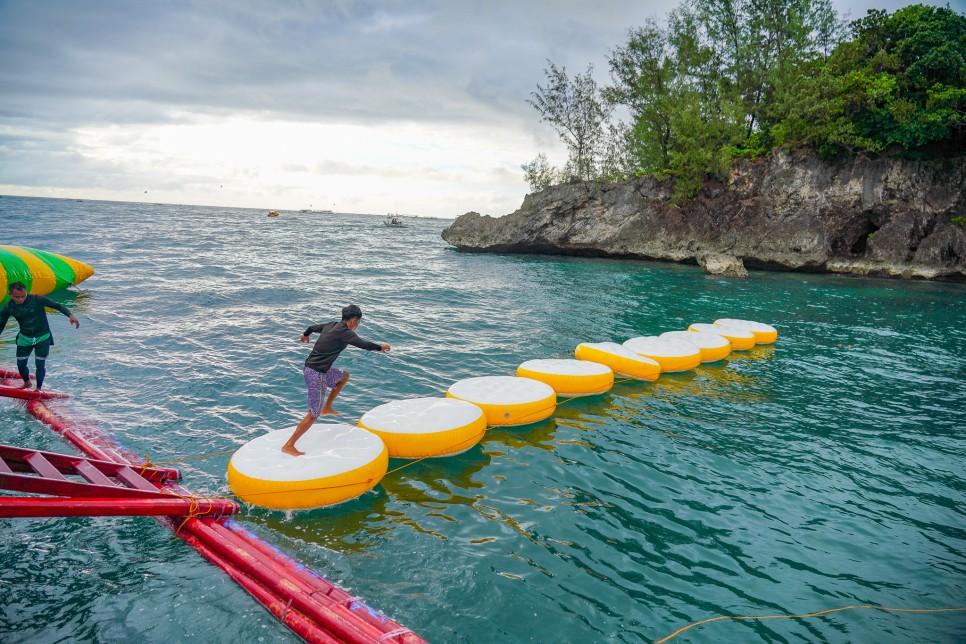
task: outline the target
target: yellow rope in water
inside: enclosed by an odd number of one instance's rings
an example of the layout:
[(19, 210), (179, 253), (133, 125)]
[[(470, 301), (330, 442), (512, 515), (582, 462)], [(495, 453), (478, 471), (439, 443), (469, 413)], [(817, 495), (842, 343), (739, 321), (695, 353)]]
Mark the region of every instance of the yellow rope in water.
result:
[(728, 620), (754, 620), (777, 619), (801, 619), (820, 616), (843, 611), (857, 609), (870, 609), (888, 612), (923, 613), (957, 612), (966, 611), (966, 608), (913, 609), (886, 607), (871, 605), (850, 605), (846, 606), (798, 615), (771, 615), (749, 616), (720, 616), (703, 620), (690, 624), (655, 642), (655, 644), (662, 644), (674, 638), (684, 632), (697, 626), (717, 621)]

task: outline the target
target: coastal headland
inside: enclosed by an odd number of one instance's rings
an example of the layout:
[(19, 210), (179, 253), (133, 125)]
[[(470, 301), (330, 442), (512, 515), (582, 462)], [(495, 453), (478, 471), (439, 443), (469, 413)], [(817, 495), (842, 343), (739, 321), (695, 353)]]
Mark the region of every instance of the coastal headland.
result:
[(737, 161), (727, 182), (707, 182), (692, 200), (672, 200), (673, 182), (644, 175), (621, 183), (577, 181), (556, 185), (526, 196), (518, 211), (496, 218), (468, 211), (442, 232), (443, 239), (462, 251), (620, 258), (699, 264), (711, 273), (741, 276), (746, 268), (831, 273), (966, 282), (966, 157), (914, 160), (859, 157), (829, 162), (808, 151), (777, 151), (764, 159)]

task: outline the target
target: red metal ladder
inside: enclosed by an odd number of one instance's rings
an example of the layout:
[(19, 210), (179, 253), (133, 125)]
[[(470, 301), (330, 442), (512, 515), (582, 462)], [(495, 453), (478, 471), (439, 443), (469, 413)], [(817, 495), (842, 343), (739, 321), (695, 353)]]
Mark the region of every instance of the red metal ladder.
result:
[(217, 516), (234, 514), (238, 509), (238, 504), (229, 500), (184, 497), (163, 489), (165, 482), (180, 480), (180, 471), (171, 468), (133, 467), (127, 464), (0, 445), (0, 489), (45, 496), (0, 496), (0, 517), (127, 516)]

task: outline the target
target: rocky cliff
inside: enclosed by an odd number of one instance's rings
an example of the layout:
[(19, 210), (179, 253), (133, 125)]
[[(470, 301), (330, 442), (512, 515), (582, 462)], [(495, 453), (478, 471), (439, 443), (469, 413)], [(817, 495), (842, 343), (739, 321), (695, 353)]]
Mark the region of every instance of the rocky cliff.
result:
[(778, 152), (766, 159), (737, 163), (727, 184), (707, 184), (694, 200), (675, 203), (671, 198), (672, 184), (646, 176), (623, 183), (578, 182), (555, 186), (527, 196), (520, 209), (499, 219), (466, 212), (441, 234), (444, 240), (464, 251), (477, 252), (561, 254), (699, 263), (706, 268), (724, 266), (723, 273), (740, 275), (744, 268), (787, 270), (966, 281), (966, 157), (921, 161), (858, 158), (847, 162), (829, 163), (811, 154)]

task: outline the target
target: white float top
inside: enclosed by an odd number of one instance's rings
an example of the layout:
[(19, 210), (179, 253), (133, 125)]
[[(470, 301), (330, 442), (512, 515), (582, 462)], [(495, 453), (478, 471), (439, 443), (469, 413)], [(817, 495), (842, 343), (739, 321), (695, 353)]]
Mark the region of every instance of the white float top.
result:
[(513, 404), (522, 404), (540, 401), (552, 396), (556, 396), (554, 391), (548, 384), (529, 378), (510, 376), (484, 376), (465, 379), (452, 384), (448, 391), (454, 397), (482, 404), (500, 405)]
[(446, 431), (466, 426), (483, 417), (483, 409), (469, 402), (453, 398), (415, 398), (394, 401), (381, 405), (364, 414), (359, 423), (377, 431), (398, 434), (425, 434)]
[(730, 342), (724, 337), (719, 334), (701, 331), (700, 332), (690, 331), (669, 331), (661, 334), (659, 337), (664, 338), (686, 340), (696, 345), (701, 348), (709, 349), (730, 346)]
[(372, 462), (380, 455), (384, 448), (382, 441), (377, 435), (357, 426), (340, 423), (317, 422), (297, 441), (296, 448), (306, 454), (296, 457), (283, 453), (280, 448), (290, 437), (296, 428), (269, 432), (250, 441), (237, 450), (231, 458), (231, 464), (239, 473), (253, 478), (270, 481), (294, 481), (319, 479), (351, 471)]
[(606, 374), (612, 370), (605, 365), (588, 361), (573, 359), (536, 359), (527, 361), (521, 364), (519, 368), (540, 373), (570, 376), (593, 376)]
[(717, 319), (713, 324), (750, 331), (767, 332), (778, 332), (773, 326), (767, 324), (754, 321), (735, 319)]
[(699, 347), (692, 342), (676, 339), (661, 338), (657, 336), (643, 336), (630, 339), (624, 342), (623, 346), (638, 353), (648, 356), (675, 357), (697, 356), (701, 353)]
[(713, 324), (699, 323), (691, 324), (689, 328), (698, 332), (715, 333), (726, 337), (749, 338), (755, 338), (754, 334), (750, 331), (734, 327)]
[(620, 344), (613, 342), (603, 342), (599, 343), (583, 343), (578, 346), (584, 346), (617, 356), (651, 365), (655, 365), (659, 366), (659, 363), (648, 357), (641, 355), (630, 349)]

